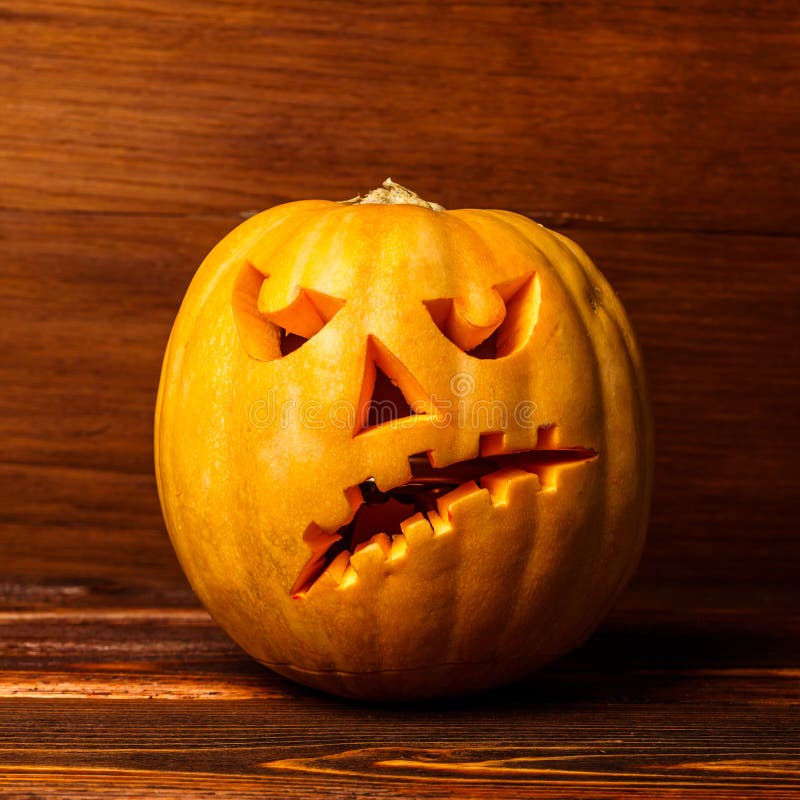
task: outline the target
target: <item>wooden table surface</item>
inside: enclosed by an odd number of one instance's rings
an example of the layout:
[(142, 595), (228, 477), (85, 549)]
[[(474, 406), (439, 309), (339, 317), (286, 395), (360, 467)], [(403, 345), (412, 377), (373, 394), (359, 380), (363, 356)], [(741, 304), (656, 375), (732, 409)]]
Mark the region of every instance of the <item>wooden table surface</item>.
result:
[[(800, 438), (800, 10), (796, 2), (642, 2), (371, 2), (0, 0), (0, 621), (0, 794), (15, 797), (569, 797), (790, 797), (800, 792), (800, 552), (797, 521)], [(304, 196), (342, 199), (375, 187), (388, 175), (446, 206), (504, 207), (527, 214), (578, 239), (607, 274), (630, 311), (646, 356), (657, 425), (657, 473), (649, 542), (640, 570), (612, 616), (584, 647), (521, 685), (473, 699), (406, 707), (359, 705), (321, 696), (270, 674), (242, 654), (199, 608), (178, 568), (161, 520), (152, 470), (152, 418), (160, 361), (173, 316), (195, 267), (216, 240), (254, 210)]]

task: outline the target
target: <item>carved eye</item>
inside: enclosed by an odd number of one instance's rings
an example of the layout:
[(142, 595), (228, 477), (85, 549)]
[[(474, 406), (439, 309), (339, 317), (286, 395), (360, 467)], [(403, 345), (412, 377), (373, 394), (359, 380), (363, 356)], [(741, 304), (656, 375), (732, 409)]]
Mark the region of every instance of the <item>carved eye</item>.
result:
[(239, 275), (234, 286), (232, 301), (232, 311), (241, 343), (250, 357), (264, 362), (283, 357), (295, 351), (324, 327), (344, 305), (344, 301), (310, 289), (300, 288), (291, 303), (282, 309), (265, 314), (260, 311), (258, 300), (264, 283), (269, 279), (249, 263)]
[(541, 297), (539, 280), (535, 274), (529, 274), (496, 285), (489, 290), (477, 290), (474, 294), (461, 297), (426, 300), (425, 305), (438, 328), (447, 338), (470, 356), (482, 359), (496, 359), (510, 355), (523, 347), (529, 340), (536, 325)]

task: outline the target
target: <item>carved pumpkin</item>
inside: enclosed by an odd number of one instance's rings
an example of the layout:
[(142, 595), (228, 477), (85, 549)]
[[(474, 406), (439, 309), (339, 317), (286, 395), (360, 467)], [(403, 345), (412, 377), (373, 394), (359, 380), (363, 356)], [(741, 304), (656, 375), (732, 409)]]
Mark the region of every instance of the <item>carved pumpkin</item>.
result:
[(286, 677), (345, 696), (397, 699), (473, 691), (516, 679), (580, 643), (599, 622), (635, 567), (643, 543), (651, 482), (652, 435), (639, 352), (621, 304), (589, 258), (570, 240), (512, 212), (489, 210), (447, 211), (388, 181), (384, 188), (348, 202), (308, 201), (289, 203), (258, 214), (229, 234), (205, 259), (185, 296), (166, 351), (156, 416), (156, 464), (160, 495), (169, 533), (191, 585), (217, 622), (253, 657)]

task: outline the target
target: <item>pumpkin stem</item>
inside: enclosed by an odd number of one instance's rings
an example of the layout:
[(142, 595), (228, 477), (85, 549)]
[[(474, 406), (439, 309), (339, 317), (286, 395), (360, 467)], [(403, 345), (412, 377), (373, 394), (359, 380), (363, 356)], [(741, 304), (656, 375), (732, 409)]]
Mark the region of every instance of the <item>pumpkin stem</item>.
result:
[(371, 191), (364, 196), (357, 195), (356, 197), (340, 202), (345, 205), (366, 204), (382, 204), (386, 205), (403, 204), (408, 204), (420, 206), (436, 211), (442, 211), (446, 210), (440, 204), (426, 201), (407, 188), (395, 182), (390, 178), (386, 178), (381, 187)]

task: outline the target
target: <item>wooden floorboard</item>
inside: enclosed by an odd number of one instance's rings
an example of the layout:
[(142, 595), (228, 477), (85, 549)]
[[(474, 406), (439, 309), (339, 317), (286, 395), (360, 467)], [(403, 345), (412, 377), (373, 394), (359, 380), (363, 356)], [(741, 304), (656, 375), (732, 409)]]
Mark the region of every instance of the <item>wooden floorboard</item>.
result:
[(422, 705), (369, 705), (342, 701), (300, 688), (265, 670), (240, 652), (201, 610), (58, 610), (0, 614), (0, 792), (80, 796), (123, 796), (324, 797), (607, 797), (623, 791), (638, 796), (671, 797), (687, 791), (698, 797), (746, 797), (768, 791), (771, 797), (789, 797), (800, 788), (800, 670), (800, 618), (792, 608), (761, 613), (706, 607), (644, 612), (622, 606), (586, 645), (554, 667), (515, 686), (479, 697)]

